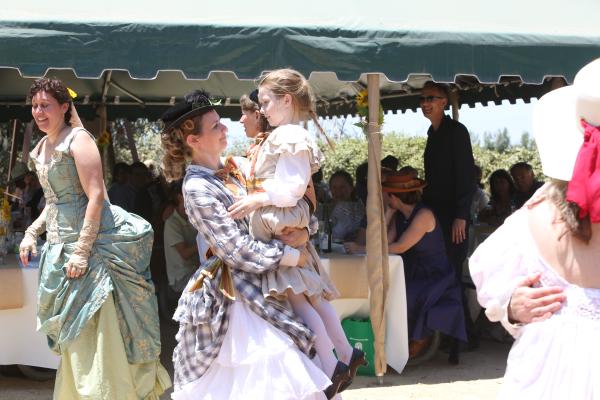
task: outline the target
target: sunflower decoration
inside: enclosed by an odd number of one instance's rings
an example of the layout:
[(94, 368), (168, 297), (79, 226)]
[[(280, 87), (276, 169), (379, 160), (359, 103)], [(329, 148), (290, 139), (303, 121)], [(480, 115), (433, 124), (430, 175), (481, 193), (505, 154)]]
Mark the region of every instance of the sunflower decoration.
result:
[[(356, 103), (357, 113), (359, 115), (360, 121), (354, 124), (356, 126), (362, 129), (365, 134), (367, 134), (368, 126), (368, 118), (369, 114), (368, 101), (368, 93), (366, 89), (362, 89), (364, 90), (359, 91), (355, 98)], [(378, 123), (379, 125), (383, 124), (384, 120), (384, 112), (382, 107), (380, 103), (379, 108), (379, 114)]]
[(102, 149), (103, 148), (107, 146), (110, 142), (111, 140), (111, 136), (107, 129), (97, 138), (96, 143), (97, 141), (97, 146)]

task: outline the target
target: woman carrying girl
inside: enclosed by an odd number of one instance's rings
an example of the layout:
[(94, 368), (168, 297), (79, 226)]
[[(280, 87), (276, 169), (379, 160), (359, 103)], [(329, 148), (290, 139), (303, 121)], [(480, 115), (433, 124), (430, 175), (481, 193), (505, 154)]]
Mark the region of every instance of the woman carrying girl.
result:
[[(183, 191), (186, 212), (190, 221), (208, 244), (213, 255), (194, 275), (184, 290), (174, 317), (180, 324), (173, 359), (175, 370), (175, 390), (172, 399), (273, 399), (315, 400), (324, 398), (322, 391), (332, 383), (310, 360), (306, 355), (314, 355), (313, 335), (282, 302), (262, 296), (261, 274), (284, 265), (293, 267), (304, 262), (299, 251), (274, 239), (264, 244), (249, 237), (247, 219), (232, 220), (226, 209), (234, 203), (234, 195), (245, 195), (245, 182), (234, 161), (228, 158), (224, 166), (220, 156), (227, 146), (227, 130), (206, 94), (202, 92), (195, 92), (185, 97), (185, 101), (170, 108), (162, 118), (166, 125), (161, 138), (165, 150), (164, 171), (168, 180), (176, 180), (182, 177), (187, 161), (191, 161), (185, 172)], [(309, 236), (303, 232), (303, 243)]]
[[(317, 121), (311, 89), (307, 81), (299, 72), (289, 69), (281, 69), (269, 73), (262, 77), (259, 83), (258, 99), (263, 113), (272, 127), (276, 127), (261, 144), (252, 158), (247, 176), (248, 196), (239, 200), (229, 208), (232, 218), (239, 218), (251, 214), (250, 233), (257, 240), (268, 242), (275, 236), (286, 232), (287, 228), (307, 228), (315, 205), (314, 197), (308, 191), (311, 175), (319, 170), (322, 156), (316, 144), (310, 139), (308, 131), (297, 124), (311, 118), (324, 135)], [(348, 387), (359, 366), (366, 363), (364, 353), (352, 347), (347, 340), (335, 311), (328, 301), (336, 297), (338, 293), (320, 263), (318, 255), (311, 243), (301, 250), (307, 255), (308, 263), (301, 268), (288, 268), (281, 266), (266, 273), (263, 278), (263, 291), (265, 296), (289, 300), (294, 310), (316, 335), (315, 347), (324, 372), (331, 377), (332, 384), (326, 391), (328, 399)], [(336, 359), (332, 351), (334, 347), (341, 362)]]

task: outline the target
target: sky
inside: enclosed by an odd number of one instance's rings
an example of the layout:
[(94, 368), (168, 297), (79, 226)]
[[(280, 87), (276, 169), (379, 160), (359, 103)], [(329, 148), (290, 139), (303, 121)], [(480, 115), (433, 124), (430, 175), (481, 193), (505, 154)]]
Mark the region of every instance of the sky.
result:
[[(477, 105), (474, 109), (464, 105), (459, 112), (459, 120), (472, 132), (482, 138), (485, 132), (494, 133), (507, 127), (512, 144), (519, 144), (523, 132), (531, 132), (531, 116), (533, 102), (528, 104), (519, 100), (515, 104), (511, 104), (507, 101), (498, 106), (492, 103), (488, 106)], [(386, 114), (383, 129), (384, 134), (390, 132), (402, 132), (410, 136), (425, 136), (430, 123), (422, 114), (420, 110), (416, 112), (410, 111), (398, 114)], [(228, 126), (230, 134), (230, 145), (244, 139), (244, 128), (239, 122), (226, 119), (222, 121)], [(335, 137), (339, 132), (339, 128), (335, 128), (333, 121), (326, 121), (323, 125), (329, 135)], [(352, 123), (346, 123), (346, 127), (351, 127)]]

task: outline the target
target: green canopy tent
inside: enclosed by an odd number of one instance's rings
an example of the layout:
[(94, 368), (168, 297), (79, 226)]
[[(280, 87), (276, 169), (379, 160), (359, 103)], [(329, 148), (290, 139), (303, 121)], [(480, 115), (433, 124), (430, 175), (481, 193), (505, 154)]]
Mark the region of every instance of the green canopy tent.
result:
[(302, 5), (268, 0), (255, 7), (242, 2), (206, 4), (182, 0), (158, 7), (138, 0), (125, 2), (113, 0), (91, 5), (70, 0), (51, 6), (28, 0), (4, 8), (0, 20), (0, 121), (17, 116), (28, 118), (18, 106), (26, 102), (25, 94), (32, 78), (56, 74), (81, 94), (82, 114), (91, 115), (95, 106), (105, 103), (109, 119), (118, 117), (157, 116), (174, 100), (192, 88), (205, 87), (215, 94), (230, 99), (231, 115), (236, 115), (239, 96), (253, 87), (253, 80), (267, 69), (292, 66), (310, 77), (318, 95), (321, 115), (344, 115), (355, 112), (353, 98), (358, 88), (366, 86), (366, 73), (380, 73), (380, 90), (385, 110), (416, 109), (418, 90), (427, 79), (456, 83), (460, 104), (535, 98), (551, 89), (551, 77), (561, 77), (570, 82), (578, 68), (600, 53), (600, 28), (584, 21), (600, 8), (595, 0), (580, 0), (570, 3), (571, 10), (558, 0), (521, 2), (510, 0), (492, 8), (475, 0), (465, 0), (432, 6), (415, 2), (304, 1)]
[[(385, 110), (415, 109), (418, 105), (418, 93), (424, 82), (430, 79), (454, 84), (453, 108), (461, 104), (534, 98), (570, 80), (581, 66), (600, 55), (600, 27), (590, 18), (600, 10), (597, 0), (577, 0), (566, 5), (559, 0), (506, 1), (495, 5), (475, 0), (436, 3), (399, 1), (323, 1), (307, 0), (297, 3), (265, 0), (255, 5), (247, 2), (197, 2), (182, 0), (156, 5), (138, 0), (88, 3), (66, 0), (49, 4), (25, 0), (4, 9), (0, 18), (0, 121), (16, 118), (29, 120), (27, 90), (33, 78), (48, 75), (58, 76), (80, 94), (76, 103), (84, 118), (155, 117), (192, 88), (204, 88), (224, 99), (223, 116), (238, 116), (237, 99), (254, 88), (254, 80), (263, 70), (292, 66), (307, 75), (316, 92), (320, 115), (343, 115), (355, 112), (354, 96), (360, 88), (368, 87), (370, 108), (375, 114), (380, 97)], [(384, 311), (387, 282), (387, 243), (382, 218), (379, 161), (382, 141), (378, 126), (369, 125), (368, 261), (372, 322), (376, 338), (376, 371), (379, 376), (386, 372)]]

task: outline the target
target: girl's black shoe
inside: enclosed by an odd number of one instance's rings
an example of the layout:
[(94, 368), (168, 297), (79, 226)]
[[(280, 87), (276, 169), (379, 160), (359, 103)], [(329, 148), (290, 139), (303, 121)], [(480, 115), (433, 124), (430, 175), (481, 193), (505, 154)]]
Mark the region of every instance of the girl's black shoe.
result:
[(351, 380), (349, 373), (350, 369), (347, 365), (339, 361), (338, 361), (334, 370), (331, 380), (332, 384), (325, 389), (324, 393), (328, 399), (333, 398), (339, 391), (341, 385)]
[(363, 351), (353, 348), (352, 355), (348, 366), (349, 370), (350, 378), (347, 382), (342, 384), (339, 389), (338, 393), (343, 391), (351, 385), (354, 378), (356, 376), (357, 370), (361, 365), (367, 366), (368, 362), (365, 357), (365, 353)]

